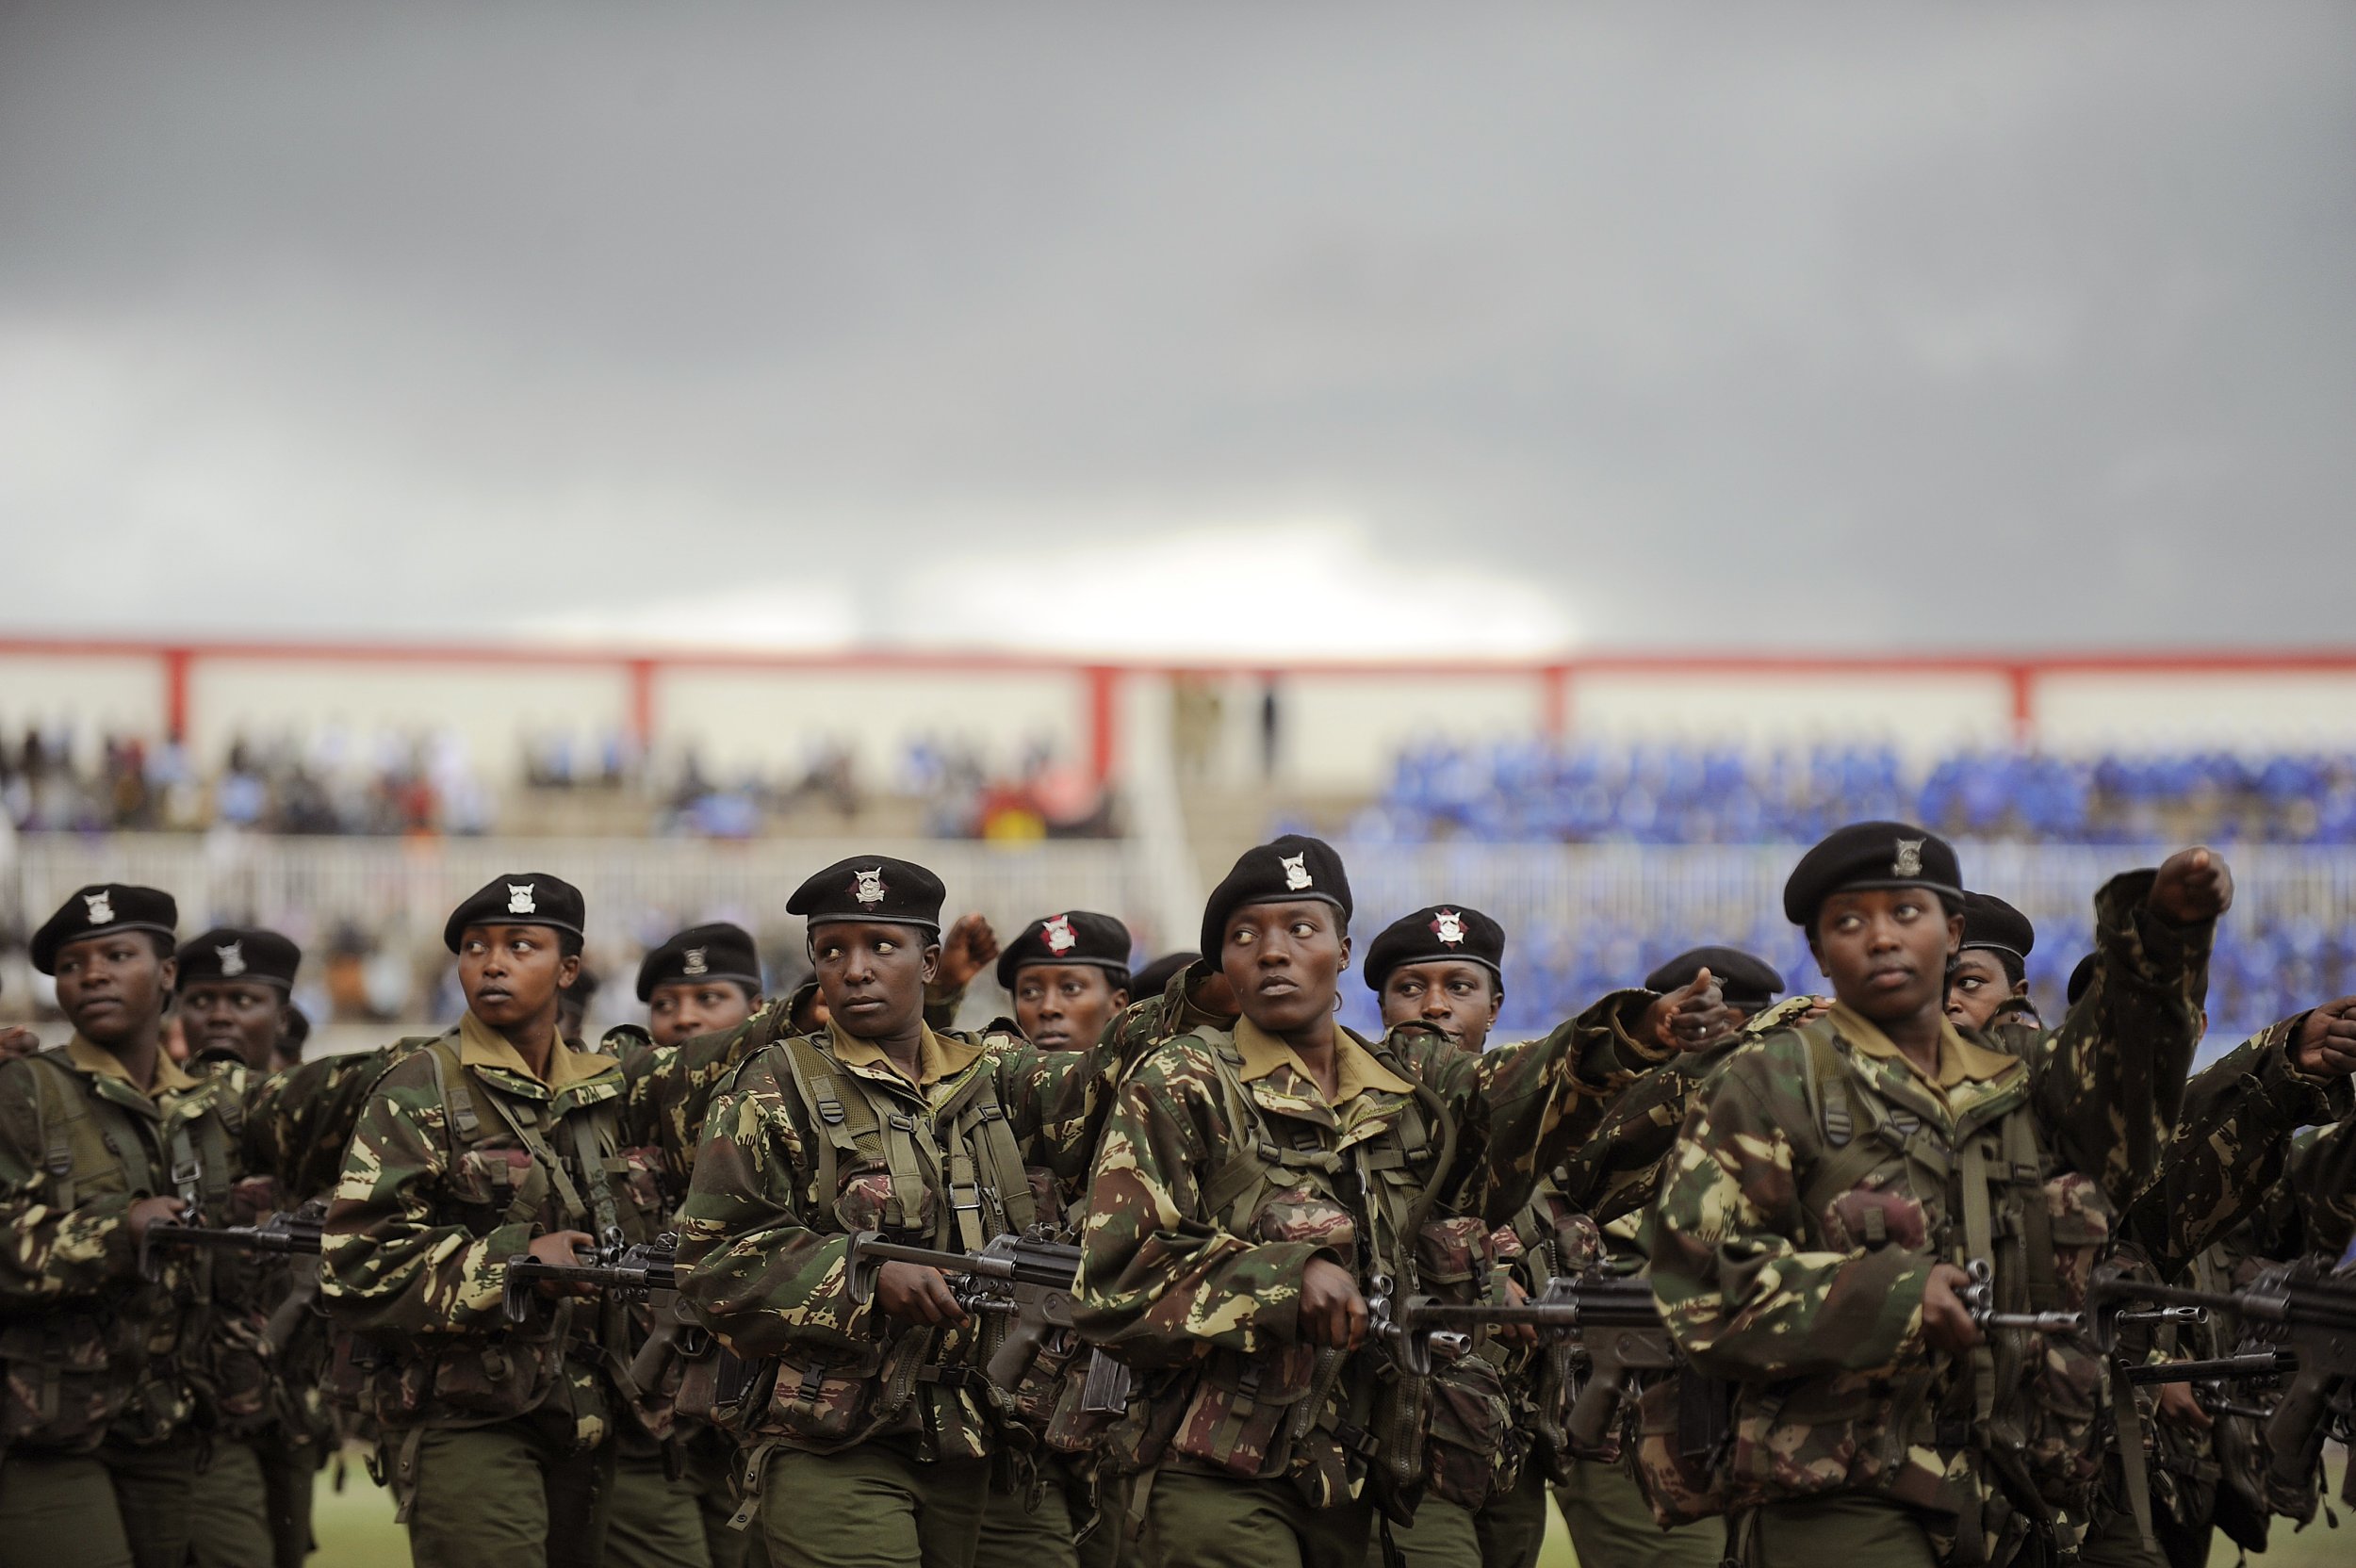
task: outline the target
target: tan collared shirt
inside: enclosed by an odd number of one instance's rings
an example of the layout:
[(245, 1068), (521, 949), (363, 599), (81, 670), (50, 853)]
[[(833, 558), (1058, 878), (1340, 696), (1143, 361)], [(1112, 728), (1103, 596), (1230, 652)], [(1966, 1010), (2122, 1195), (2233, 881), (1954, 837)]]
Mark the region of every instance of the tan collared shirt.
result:
[(460, 1056), (462, 1064), (472, 1067), (496, 1067), (529, 1080), (541, 1083), (553, 1091), (588, 1079), (615, 1066), (614, 1057), (575, 1050), (559, 1037), (550, 1052), (547, 1076), (534, 1072), (514, 1045), (468, 1011), (462, 1017)]
[(158, 1049), (153, 1083), (143, 1086), (135, 1083), (117, 1054), (86, 1038), (76, 1031), (69, 1040), (66, 1049), (69, 1061), (78, 1070), (97, 1075), (114, 1078), (152, 1100), (160, 1100), (165, 1094), (188, 1092), (201, 1086), (200, 1081), (186, 1072), (168, 1052)]
[(1897, 1047), (1876, 1025), (1846, 1005), (1836, 1002), (1829, 1012), (1842, 1037), (1863, 1054), (1879, 1058), (1902, 1061), (1925, 1086), (1944, 1096), (1966, 1082), (1986, 1083), (2021, 1065), (2018, 1058), (1980, 1047), (1963, 1037), (1948, 1018), (1940, 1018), (1939, 1071), (1935, 1077), (1924, 1074), (1919, 1065)]
[[(953, 1037), (943, 1040), (927, 1026), (920, 1025), (919, 1075), (914, 1086), (929, 1097), (934, 1086), (962, 1073), (982, 1053), (978, 1045)], [(880, 1047), (868, 1040), (850, 1036), (831, 1018), (827, 1025), (830, 1051), (844, 1066), (885, 1070), (906, 1081), (906, 1074)]]
[[(1414, 1094), (1414, 1087), (1387, 1068), (1347, 1031), (1335, 1025), (1334, 1039), (1336, 1089), (1331, 1104), (1342, 1105), (1370, 1088), (1405, 1096)], [(1237, 1018), (1233, 1036), (1243, 1063), (1238, 1074), (1245, 1083), (1268, 1076), (1281, 1066), (1288, 1065), (1313, 1086), (1319, 1082), (1289, 1044), (1259, 1028), (1247, 1018)]]

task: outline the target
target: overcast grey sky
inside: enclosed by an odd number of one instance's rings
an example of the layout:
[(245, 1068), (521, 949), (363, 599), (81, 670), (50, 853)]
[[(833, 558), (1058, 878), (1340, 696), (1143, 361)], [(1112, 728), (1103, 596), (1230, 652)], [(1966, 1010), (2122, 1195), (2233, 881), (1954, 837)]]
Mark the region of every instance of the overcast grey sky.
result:
[(2347, 644), (2356, 554), (2356, 7), (1725, 8), (917, 7), (0, 5), (0, 526), (8, 625), (89, 629), (1255, 647), (1429, 653), (1588, 645), (2037, 647), (2164, 644)]

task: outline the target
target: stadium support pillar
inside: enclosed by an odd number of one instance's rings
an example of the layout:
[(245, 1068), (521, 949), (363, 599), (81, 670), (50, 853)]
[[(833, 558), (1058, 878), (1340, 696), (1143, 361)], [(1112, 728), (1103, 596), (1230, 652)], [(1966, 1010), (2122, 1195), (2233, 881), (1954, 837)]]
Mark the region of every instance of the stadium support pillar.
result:
[(2037, 728), (2036, 692), (2037, 673), (2033, 665), (2014, 664), (2007, 671), (2011, 697), (2013, 739), (2016, 745), (2026, 746), (2035, 741)]
[(1543, 734), (1549, 743), (1559, 743), (1566, 735), (1569, 719), (1569, 666), (1562, 664), (1541, 666), (1539, 671), (1541, 721)]
[(162, 657), (166, 701), (167, 738), (174, 743), (184, 742), (188, 732), (190, 695), (190, 672), (195, 655), (187, 647), (172, 646), (162, 649)]
[(628, 683), (628, 718), (630, 739), (642, 751), (652, 746), (655, 722), (655, 692), (656, 663), (652, 659), (629, 660), (627, 666)]
[(1100, 787), (1112, 776), (1117, 760), (1118, 714), (1121, 671), (1112, 666), (1093, 665), (1084, 670), (1088, 701), (1084, 731), (1088, 739), (1090, 777)]

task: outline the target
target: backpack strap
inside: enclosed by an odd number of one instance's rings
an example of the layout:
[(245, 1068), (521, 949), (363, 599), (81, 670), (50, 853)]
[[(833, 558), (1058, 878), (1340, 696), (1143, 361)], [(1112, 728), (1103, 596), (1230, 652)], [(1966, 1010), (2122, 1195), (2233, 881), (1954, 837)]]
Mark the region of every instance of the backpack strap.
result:
[(1338, 1152), (1325, 1149), (1307, 1129), (1292, 1147), (1278, 1142), (1275, 1132), (1245, 1088), (1237, 1072), (1242, 1057), (1231, 1043), (1209, 1042), (1230, 1133), (1230, 1151), (1203, 1186), (1205, 1208), (1214, 1217), (1222, 1215), (1248, 1195), (1253, 1200), (1249, 1207), (1254, 1211), (1281, 1170), (1315, 1169), (1332, 1176), (1346, 1164)]
[(923, 1174), (917, 1166), (913, 1136), (916, 1119), (902, 1110), (879, 1110), (869, 1094), (854, 1080), (847, 1094), (838, 1087), (837, 1066), (810, 1037), (794, 1037), (783, 1042), (795, 1088), (817, 1120), (822, 1135), (818, 1155), (818, 1192), (830, 1204), (840, 1191), (841, 1165), (846, 1160), (862, 1165), (879, 1159), (888, 1170), (892, 1192), (882, 1218), (886, 1228), (914, 1229), (922, 1215)]
[[(1797, 1030), (1808, 1054), (1807, 1086), (1811, 1115), (1832, 1152), (1809, 1170), (1801, 1196), (1808, 1223), (1818, 1226), (1829, 1207), (1893, 1156), (1882, 1135), (1882, 1118), (1873, 1097), (1855, 1094), (1830, 1021), (1819, 1019)], [(1860, 1114), (1867, 1135), (1858, 1137)]]
[(1017, 1233), (1030, 1230), (1039, 1217), (1020, 1150), (996, 1092), (996, 1072), (987, 1056), (970, 1074), (968, 1080), (936, 1113), (936, 1119), (948, 1119), (952, 1132), (947, 1152), (950, 1196), (962, 1241), (969, 1250), (978, 1250), (989, 1238), (973, 1239), (981, 1233), (979, 1204), (986, 1198), (995, 1202), (1000, 1213), (995, 1217), (1004, 1230)]
[(49, 1206), (62, 1213), (75, 1208), (75, 1193), (73, 1122), (89, 1119), (88, 1108), (76, 1083), (71, 1095), (62, 1091), (57, 1081), (60, 1076), (71, 1082), (75, 1075), (53, 1054), (57, 1047), (37, 1053), (32, 1060), (46, 1063), (50, 1070), (36, 1070), (36, 1123), (42, 1135), (43, 1149), (42, 1165)]

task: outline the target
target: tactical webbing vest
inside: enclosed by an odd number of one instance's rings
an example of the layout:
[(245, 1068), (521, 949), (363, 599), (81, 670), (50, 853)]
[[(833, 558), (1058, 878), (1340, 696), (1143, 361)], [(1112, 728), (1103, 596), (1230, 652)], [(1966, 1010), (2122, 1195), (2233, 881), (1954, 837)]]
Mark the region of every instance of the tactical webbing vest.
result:
[[(1373, 1470), (1395, 1496), (1419, 1485), (1473, 1508), (1511, 1477), (1497, 1468), (1509, 1439), (1510, 1412), (1497, 1368), (1479, 1356), (1465, 1355), (1423, 1380), (1400, 1375), (1383, 1358), (1312, 1347), (1304, 1341), (1248, 1356), (1222, 1348), (1149, 1390), (1145, 1407), (1113, 1439), (1132, 1466), (1150, 1470), (1168, 1457), (1245, 1479), (1290, 1475), (1313, 1504), (1336, 1502)], [(1412, 1069), (1385, 1045), (1362, 1046), (1414, 1089), (1384, 1130), (1346, 1149), (1332, 1146), (1333, 1132), (1308, 1119), (1273, 1119), (1250, 1094), (1240, 1073), (1244, 1058), (1227, 1033), (1199, 1032), (1191, 1037), (1212, 1060), (1230, 1144), (1202, 1188), (1203, 1207), (1220, 1230), (1260, 1241), (1335, 1244), (1347, 1226), (1354, 1273), (1365, 1289), (1377, 1275), (1388, 1278), (1397, 1299), (1419, 1292), (1477, 1298), (1492, 1287), (1495, 1259), (1487, 1228), (1476, 1217), (1430, 1218), (1455, 1141), (1446, 1107)]]
[[(1822, 1233), (1834, 1204), (1863, 1183), (1913, 1199), (1925, 1215), (1925, 1245), (1943, 1262), (1988, 1261), (1993, 1268), (1997, 1310), (2009, 1313), (2073, 1310), (2083, 1306), (2083, 1288), (2112, 1231), (2110, 1205), (2091, 1178), (2056, 1170), (2036, 1119), (2027, 1073), (2005, 1094), (1974, 1109), (1951, 1140), (1905, 1106), (1887, 1101), (1840, 1047), (1834, 1021), (1820, 1018), (1797, 1030), (1808, 1055), (1808, 1102), (1827, 1152), (1803, 1182), (1800, 1197), (1811, 1246), (1890, 1245), (1883, 1208), (1862, 1210), (1862, 1234), (1846, 1240)], [(2065, 1511), (2082, 1511), (2099, 1472), (2102, 1360), (2087, 1342), (2000, 1330), (1957, 1362), (1943, 1395), (1894, 1416), (1908, 1429), (1885, 1435), (1923, 1449), (1973, 1452), (1988, 1485), (1979, 1507), (1964, 1506), (1957, 1521), (1956, 1561), (2002, 1561), (2029, 1534), (2053, 1531)]]
[[(647, 1241), (663, 1216), (630, 1198), (634, 1152), (620, 1146), (620, 1102), (611, 1098), (550, 1119), (548, 1105), (500, 1094), (464, 1066), (452, 1035), (401, 1043), (422, 1047), (445, 1115), (447, 1168), (453, 1184), (480, 1184), (481, 1199), (452, 1198), (458, 1222), (480, 1237), (509, 1224), (587, 1232), (604, 1245)], [(636, 1396), (627, 1374), (628, 1304), (610, 1296), (537, 1304), (526, 1322), (454, 1339), (351, 1334), (339, 1345), (336, 1381), (368, 1414), (390, 1429), (490, 1425), (535, 1410), (558, 1384), (567, 1355), (603, 1369), (624, 1400)], [(504, 1134), (515, 1147), (508, 1152), (487, 1148)], [(415, 1443), (404, 1448), (404, 1470)]]
[[(132, 1282), (102, 1300), (61, 1303), (0, 1318), (0, 1447), (79, 1452), (96, 1446), (115, 1428), (134, 1441), (160, 1441), (191, 1414), (178, 1360), (206, 1330), (210, 1268), (203, 1257), (166, 1264), (164, 1283)], [(104, 1097), (69, 1061), (64, 1047), (52, 1047), (32, 1055), (42, 1203), (61, 1214), (103, 1197), (174, 1194), (211, 1224), (224, 1222), (232, 1174), (227, 1132), (214, 1102), (193, 1112), (183, 1102), (166, 1108), (161, 1138), (134, 1113)]]
[[(777, 1041), (792, 1088), (815, 1132), (809, 1153), (823, 1209), (805, 1217), (815, 1232), (838, 1233), (874, 1228), (905, 1241), (946, 1250), (979, 1251), (992, 1237), (1027, 1231), (1040, 1218), (1017, 1141), (996, 1093), (996, 1071), (986, 1058), (969, 1067), (963, 1081), (938, 1105), (897, 1095), (846, 1069), (809, 1036)], [(1010, 1415), (1009, 1396), (992, 1387), (978, 1370), (1006, 1331), (1004, 1318), (986, 1314), (974, 1331), (945, 1342), (941, 1330), (909, 1328), (855, 1349), (800, 1345), (757, 1364), (723, 1353), (715, 1372), (712, 1419), (754, 1446), (745, 1472), (754, 1486), (771, 1447), (836, 1452), (915, 1421), (914, 1395), (920, 1382), (964, 1388), (994, 1417)], [(748, 1523), (759, 1495), (749, 1489), (737, 1519)]]

